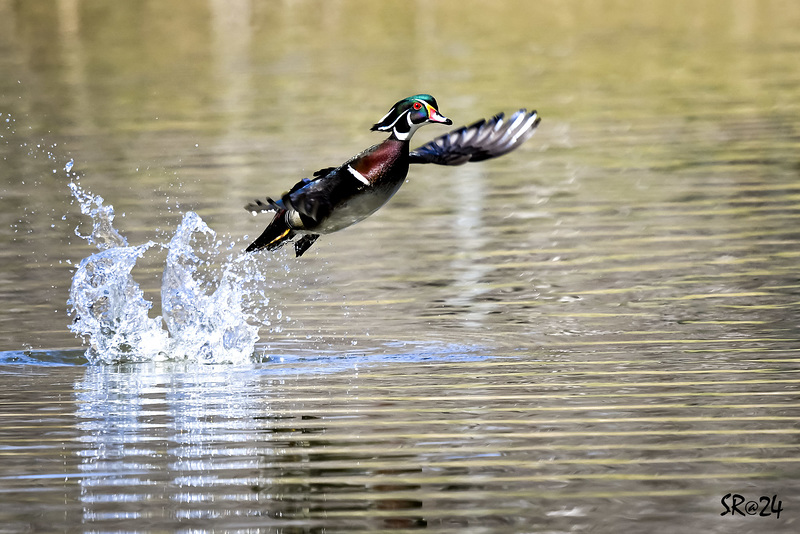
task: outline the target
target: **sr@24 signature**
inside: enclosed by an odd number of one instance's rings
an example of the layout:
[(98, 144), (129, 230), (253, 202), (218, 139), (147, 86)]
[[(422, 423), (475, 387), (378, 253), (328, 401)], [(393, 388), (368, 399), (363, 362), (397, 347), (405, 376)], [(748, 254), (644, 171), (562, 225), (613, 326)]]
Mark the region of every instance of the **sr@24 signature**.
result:
[(725, 509), (720, 515), (723, 516), (728, 515), (753, 516), (757, 515), (763, 517), (767, 517), (773, 515), (778, 519), (782, 510), (782, 501), (778, 500), (777, 495), (770, 496), (760, 496), (757, 501), (749, 499), (740, 494), (728, 493), (721, 498), (721, 503)]

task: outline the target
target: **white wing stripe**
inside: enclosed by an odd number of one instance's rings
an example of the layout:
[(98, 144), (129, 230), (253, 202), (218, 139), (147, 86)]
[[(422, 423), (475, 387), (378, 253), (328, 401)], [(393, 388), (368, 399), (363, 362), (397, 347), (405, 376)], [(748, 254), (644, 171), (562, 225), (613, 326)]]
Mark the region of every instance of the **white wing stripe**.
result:
[(347, 169), (351, 174), (353, 176), (358, 180), (364, 184), (368, 186), (372, 185), (371, 184), (367, 178), (362, 174), (358, 171), (353, 168), (353, 167), (349, 165), (348, 164)]

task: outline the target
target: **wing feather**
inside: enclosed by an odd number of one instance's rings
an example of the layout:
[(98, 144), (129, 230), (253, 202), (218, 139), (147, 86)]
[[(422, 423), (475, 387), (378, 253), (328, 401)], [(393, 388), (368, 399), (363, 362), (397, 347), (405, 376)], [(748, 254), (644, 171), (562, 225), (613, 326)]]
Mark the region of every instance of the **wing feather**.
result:
[(529, 112), (525, 109), (520, 109), (506, 121), (504, 113), (499, 113), (489, 120), (482, 119), (468, 126), (462, 127), (436, 138), (411, 152), (410, 163), (432, 163), (442, 165), (459, 165), (472, 161), (482, 161), (501, 156), (515, 149), (532, 136), (540, 121), (536, 110)]

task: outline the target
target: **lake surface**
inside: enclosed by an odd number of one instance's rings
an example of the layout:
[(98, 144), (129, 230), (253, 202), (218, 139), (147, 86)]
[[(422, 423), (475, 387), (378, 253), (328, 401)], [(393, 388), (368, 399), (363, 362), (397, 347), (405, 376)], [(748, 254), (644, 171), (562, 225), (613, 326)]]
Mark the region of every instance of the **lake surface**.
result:
[[(84, 0), (0, 2), (0, 377), (0, 532), (403, 532), (796, 532), (800, 526), (800, 273), (800, 6), (792, 2), (505, 2), (207, 1), (115, 2)], [(540, 111), (540, 131), (519, 150), (494, 161), (458, 167), (418, 166), (390, 203), (363, 223), (321, 239), (299, 260), (287, 249), (248, 260), (261, 279), (242, 293), (249, 321), (260, 326), (255, 352), (248, 362), (205, 364), (177, 351), (157, 360), (87, 365), (84, 343), (70, 331), (69, 289), (77, 265), (98, 249), (79, 236), (92, 233), (92, 221), (68, 188), (72, 182), (116, 208), (114, 226), (132, 246), (153, 242), (131, 272), (158, 317), (167, 247), (186, 212), (196, 212), (215, 233), (217, 255), (197, 274), (209, 285), (268, 222), (241, 209), (251, 199), (280, 193), (316, 169), (340, 163), (382, 137), (368, 130), (396, 100), (417, 92), (430, 92), (457, 125), (524, 107)], [(753, 515), (723, 512), (740, 496), (756, 505)], [(418, 145), (448, 130), (430, 125), (414, 136)]]

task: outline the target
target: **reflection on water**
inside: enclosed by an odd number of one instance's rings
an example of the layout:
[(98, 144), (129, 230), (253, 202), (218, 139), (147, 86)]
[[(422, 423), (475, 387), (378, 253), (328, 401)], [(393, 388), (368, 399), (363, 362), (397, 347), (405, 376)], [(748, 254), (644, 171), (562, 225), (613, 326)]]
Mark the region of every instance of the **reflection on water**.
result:
[[(251, 367), (197, 366), (161, 363), (123, 367), (91, 367), (75, 385), (80, 443), (80, 496), (84, 525), (111, 526), (133, 519), (153, 524), (179, 523), (187, 526), (201, 520), (204, 526), (230, 525), (233, 518), (245, 525), (299, 526), (307, 528), (371, 526), (379, 528), (425, 527), (419, 499), (408, 497), (421, 489), (420, 483), (406, 483), (404, 478), (420, 478), (423, 467), (392, 467), (392, 463), (415, 464), (413, 449), (391, 452), (391, 462), (386, 463), (362, 456), (371, 446), (357, 435), (342, 434), (341, 423), (358, 419), (357, 412), (330, 416), (330, 405), (358, 400), (357, 391), (333, 395), (331, 399), (296, 399), (291, 397), (292, 379), (273, 378), (276, 369), (258, 370)], [(329, 437), (327, 420), (335, 426)], [(355, 519), (365, 511), (370, 519)]]
[[(550, 351), (501, 358), (473, 348), (438, 346), (406, 347), (403, 351), (330, 357), (334, 365), (326, 369), (312, 354), (276, 355), (270, 363), (239, 366), (168, 362), (114, 366), (4, 367), (1, 377), (4, 433), (0, 438), (0, 491), (14, 503), (26, 498), (23, 489), (36, 487), (36, 498), (24, 507), (0, 505), (0, 521), (21, 531), (45, 524), (58, 530), (125, 531), (132, 523), (143, 529), (228, 529), (370, 531), (420, 529), (435, 531), (558, 532), (625, 529), (636, 533), (673, 524), (678, 531), (728, 532), (730, 523), (720, 523), (721, 497), (729, 492), (778, 495), (786, 506), (797, 490), (797, 443), (796, 360), (784, 355), (758, 362), (760, 349), (734, 345), (748, 356), (740, 359), (706, 344), (703, 364), (687, 363), (696, 350), (688, 347), (677, 360), (668, 353), (642, 351), (637, 359), (625, 359), (624, 344), (604, 353)], [(785, 513), (780, 521), (770, 517), (769, 532), (792, 532), (796, 525)], [(50, 383), (48, 391), (36, 391), (36, 384)]]
[[(216, 484), (234, 472), (258, 470), (258, 450), (226, 435), (226, 448), (213, 445), (221, 428), (226, 428), (226, 432), (251, 434), (256, 425), (256, 406), (246, 394), (232, 398), (226, 391), (248, 392), (254, 388), (255, 380), (236, 369), (214, 367), (184, 370), (163, 366), (148, 365), (126, 370), (93, 366), (76, 386), (78, 426), (82, 434), (81, 499), (83, 506), (83, 522), (91, 524), (142, 518), (151, 521), (213, 518), (220, 514), (209, 510), (203, 511)], [(159, 509), (163, 515), (152, 515)]]

